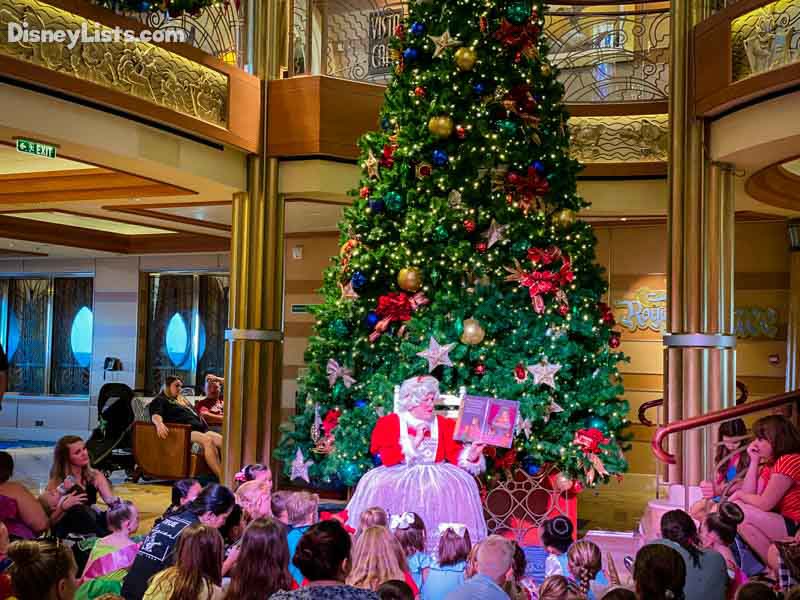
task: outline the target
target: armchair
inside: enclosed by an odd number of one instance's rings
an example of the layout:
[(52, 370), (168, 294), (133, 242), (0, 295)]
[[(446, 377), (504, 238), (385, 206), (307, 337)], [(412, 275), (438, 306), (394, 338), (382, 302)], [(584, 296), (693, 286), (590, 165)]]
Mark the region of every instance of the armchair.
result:
[(169, 433), (166, 439), (159, 439), (155, 427), (150, 421), (147, 406), (150, 399), (135, 398), (133, 404), (136, 417), (133, 427), (133, 451), (138, 473), (148, 477), (159, 479), (171, 479), (194, 478), (212, 474), (206, 463), (200, 446), (191, 442), (191, 427), (187, 425), (168, 423)]

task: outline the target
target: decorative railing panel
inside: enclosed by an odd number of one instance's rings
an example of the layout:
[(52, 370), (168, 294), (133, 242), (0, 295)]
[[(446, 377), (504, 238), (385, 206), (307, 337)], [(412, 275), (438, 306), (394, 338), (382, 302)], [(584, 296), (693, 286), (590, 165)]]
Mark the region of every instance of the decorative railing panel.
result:
[[(566, 89), (565, 100), (570, 103), (664, 101), (668, 98), (669, 62), (669, 9), (667, 4), (649, 2), (640, 11), (634, 8), (639, 5), (579, 6), (552, 6), (546, 16), (545, 34), (553, 63), (561, 69), (560, 78)], [(407, 10), (406, 2), (399, 0), (296, 0), (294, 4), (293, 46), (293, 74), (318, 74), (376, 83), (388, 83), (390, 71), (387, 43), (395, 25)]]
[(742, 15), (735, 19), (731, 23), (732, 79), (736, 81), (761, 73), (769, 71), (800, 61), (800, 0), (779, 0)]
[(28, 63), (43, 69), (97, 85), (113, 91), (122, 93), (220, 127), (227, 127), (229, 83), (225, 74), (199, 64), (156, 45), (141, 42), (134, 44), (123, 41), (102, 41), (92, 42), (79, 39), (74, 45), (62, 44), (31, 44), (22, 39), (17, 41), (8, 35), (9, 25), (26, 22), (31, 29), (46, 30), (80, 31), (84, 26), (89, 37), (101, 36), (101, 31), (109, 28), (59, 8), (34, 0), (0, 0), (0, 55)]
[(165, 12), (154, 12), (138, 14), (137, 18), (151, 30), (176, 30), (184, 32), (185, 42), (231, 65), (244, 68), (246, 57), (244, 50), (246, 41), (246, 23), (244, 11), (246, 4), (235, 0), (227, 0), (223, 3), (211, 6), (202, 10), (196, 16), (185, 12), (174, 17)]
[(572, 117), (569, 121), (571, 136), (571, 152), (574, 158), (582, 162), (600, 163), (645, 162), (666, 162), (668, 158), (669, 132), (669, 120), (667, 114), (651, 115), (597, 117)]
[(565, 87), (565, 101), (572, 103), (603, 102), (664, 101), (668, 98), (669, 70), (669, 9), (624, 10), (607, 7), (551, 6), (545, 18), (545, 35), (549, 43), (551, 60), (561, 70), (560, 78)]

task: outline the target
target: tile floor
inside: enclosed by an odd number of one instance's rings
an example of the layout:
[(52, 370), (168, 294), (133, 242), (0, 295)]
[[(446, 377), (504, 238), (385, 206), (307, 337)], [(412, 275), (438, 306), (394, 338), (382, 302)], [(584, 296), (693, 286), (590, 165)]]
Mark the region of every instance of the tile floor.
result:
[[(630, 532), (634, 531), (648, 501), (655, 497), (655, 477), (650, 475), (628, 474), (621, 482), (613, 481), (608, 485), (584, 491), (579, 498), (579, 528), (582, 535), (591, 530), (618, 532)], [(141, 522), (140, 533), (148, 531), (154, 519), (161, 514), (170, 501), (170, 483), (156, 483), (148, 482), (136, 484), (124, 481), (124, 475), (120, 470), (111, 479), (120, 496), (133, 501), (139, 507)], [(52, 447), (44, 448), (17, 448), (8, 450), (15, 459), (15, 479), (26, 485), (34, 494), (38, 494), (46, 487), (52, 456)]]

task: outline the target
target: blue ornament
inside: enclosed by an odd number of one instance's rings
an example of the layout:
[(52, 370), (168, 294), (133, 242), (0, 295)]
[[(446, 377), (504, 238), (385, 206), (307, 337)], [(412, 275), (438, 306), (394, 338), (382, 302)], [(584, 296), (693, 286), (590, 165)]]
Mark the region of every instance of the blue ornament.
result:
[(486, 89), (484, 84), (479, 82), (473, 85), (473, 91), (476, 95), (481, 96), (484, 94)]
[(381, 466), (382, 464), (382, 460), (380, 454), (378, 453), (373, 456), (373, 464), (376, 466)]
[(524, 466), (525, 470), (529, 475), (533, 476), (539, 473), (541, 469), (541, 467), (540, 466), (533, 463), (526, 463)]
[(141, 12), (145, 12), (149, 11), (151, 6), (149, 2), (142, 2), (140, 8)]
[(362, 473), (360, 468), (357, 463), (348, 462), (340, 469), (340, 477), (343, 483), (348, 486), (352, 486), (356, 484)]
[(364, 287), (367, 283), (367, 279), (365, 275), (359, 271), (358, 271), (353, 274), (351, 280), (351, 284), (354, 290), (358, 290)]
[(359, 400), (355, 402), (355, 407), (359, 409), (361, 409), (366, 408), (367, 404), (368, 403), (364, 400)]
[(392, 128), (390, 119), (387, 117), (383, 117), (381, 120), (381, 127), (384, 131), (389, 132)]
[(415, 62), (418, 57), (418, 50), (414, 48), (407, 48), (403, 53), (404, 60), (407, 62)]
[(414, 22), (409, 29), (411, 33), (416, 36), (420, 36), (424, 34), (425, 30), (425, 25), (418, 22)]
[(403, 198), (401, 194), (395, 191), (388, 191), (384, 196), (384, 201), (389, 210), (396, 212), (402, 210), (403, 206)]
[(379, 199), (372, 199), (368, 201), (368, 206), (373, 212), (378, 213), (383, 212), (385, 205), (383, 199), (377, 198)]
[(545, 170), (544, 164), (541, 161), (537, 160), (532, 165), (535, 170), (539, 173), (543, 173)]
[(586, 418), (584, 423), (587, 429), (597, 429), (603, 432), (604, 434), (608, 432), (608, 424), (604, 418), (597, 416), (591, 416)]
[(370, 330), (374, 329), (380, 319), (378, 315), (374, 311), (370, 311), (366, 317), (365, 316), (364, 322), (365, 326)]
[(442, 150), (434, 150), (432, 154), (432, 159), (433, 163), (437, 166), (443, 166), (447, 164), (449, 159), (447, 153)]

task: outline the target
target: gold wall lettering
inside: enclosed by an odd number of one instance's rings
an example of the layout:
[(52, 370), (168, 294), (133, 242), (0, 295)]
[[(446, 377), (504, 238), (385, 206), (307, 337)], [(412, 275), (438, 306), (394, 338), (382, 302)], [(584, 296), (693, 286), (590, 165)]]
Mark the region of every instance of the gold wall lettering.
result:
[(9, 41), (9, 27), (26, 23), (30, 30), (60, 30), (69, 31), (88, 30), (89, 36), (104, 39), (98, 30), (114, 31), (100, 24), (36, 0), (0, 0), (0, 54), (129, 95), (224, 128), (227, 123), (228, 79), (226, 75), (152, 44), (128, 40), (91, 42), (80, 39), (70, 48), (68, 43), (33, 43), (22, 40), (15, 42)]
[(632, 298), (624, 298), (615, 302), (615, 307), (626, 309), (626, 313), (617, 316), (618, 323), (632, 332), (640, 330), (648, 330), (656, 332), (664, 332), (666, 327), (666, 307), (667, 293), (663, 290), (654, 290), (644, 287), (636, 291)]

